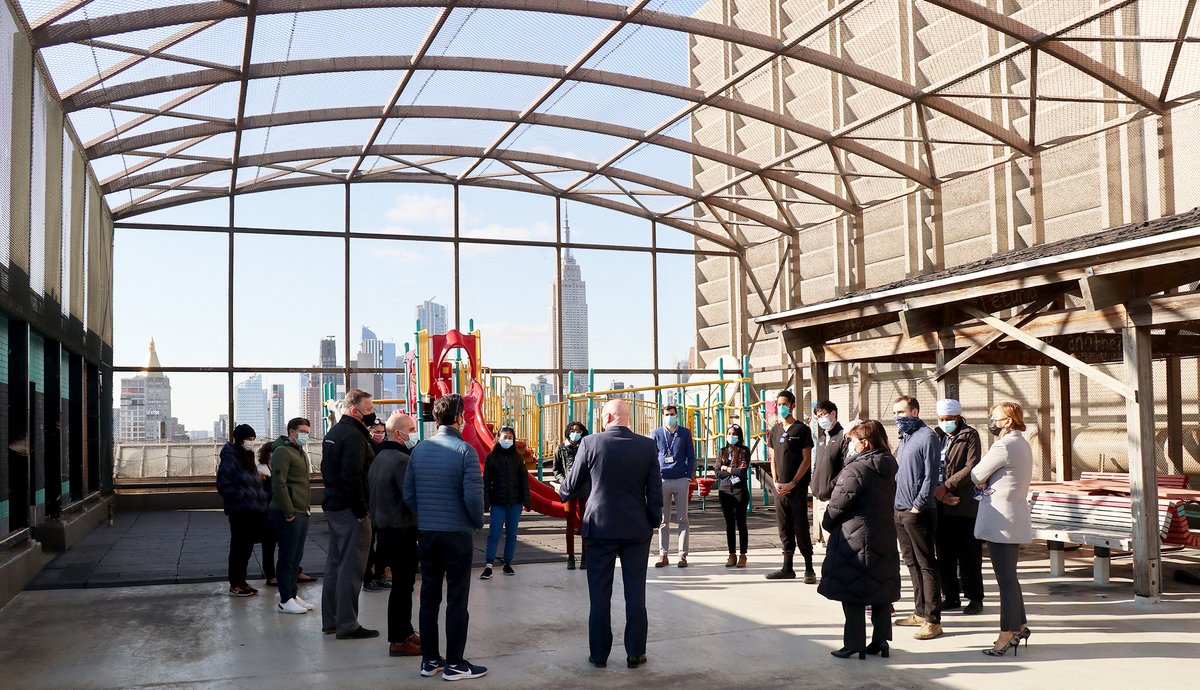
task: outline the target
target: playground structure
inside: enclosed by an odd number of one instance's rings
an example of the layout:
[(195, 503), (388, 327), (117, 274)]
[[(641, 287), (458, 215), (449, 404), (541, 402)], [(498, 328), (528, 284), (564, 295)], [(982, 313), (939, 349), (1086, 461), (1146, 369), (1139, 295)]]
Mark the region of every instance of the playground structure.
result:
[[(673, 392), (682, 423), (692, 430), (698, 462), (692, 486), (699, 491), (703, 508), (714, 483), (715, 461), (725, 444), (725, 431), (729, 423), (740, 423), (746, 443), (760, 459), (759, 468), (765, 464), (768, 409), (765, 392), (760, 391), (755, 402), (744, 357), (738, 378), (725, 378), (724, 361), (719, 364), (715, 379), (665, 385), (596, 391), (594, 372), (588, 372), (588, 392), (569, 394), (565, 400), (549, 401), (512, 382), (508, 376), (494, 374), (482, 364), (482, 338), (472, 321), (466, 333), (452, 330), (443, 335), (432, 335), (417, 324), (415, 350), (405, 345), (404, 361), (406, 383), (403, 398), (375, 402), (395, 405), (418, 418), (418, 436), (423, 439), (432, 420), (432, 403), (439, 397), (456, 392), (464, 397), (464, 439), (477, 451), (481, 464), (496, 443), (496, 430), (503, 426), (512, 426), (529, 472), (531, 509), (547, 516), (566, 519), (568, 553), (574, 555), (574, 536), (580, 529), (583, 507), (576, 501), (562, 503), (555, 488), (546, 483), (546, 462), (553, 457), (568, 422), (581, 421), (592, 433), (600, 429), (600, 410), (608, 400), (619, 397), (627, 399), (632, 409), (631, 430), (646, 436), (660, 424), (664, 395)], [(764, 471), (760, 483), (762, 505), (770, 501)], [(574, 371), (567, 374), (567, 390), (574, 390)], [(653, 400), (641, 399), (641, 393), (653, 393)]]

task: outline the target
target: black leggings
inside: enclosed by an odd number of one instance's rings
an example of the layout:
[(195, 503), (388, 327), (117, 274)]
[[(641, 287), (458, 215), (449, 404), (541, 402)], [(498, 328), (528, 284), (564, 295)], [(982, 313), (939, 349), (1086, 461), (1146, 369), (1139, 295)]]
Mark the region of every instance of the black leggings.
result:
[(748, 539), (748, 531), (746, 515), (750, 500), (749, 493), (744, 491), (734, 494), (721, 491), (719, 497), (721, 508), (725, 519), (728, 551), (732, 555), (735, 551), (735, 525), (740, 542), (740, 554), (745, 555), (747, 551)]

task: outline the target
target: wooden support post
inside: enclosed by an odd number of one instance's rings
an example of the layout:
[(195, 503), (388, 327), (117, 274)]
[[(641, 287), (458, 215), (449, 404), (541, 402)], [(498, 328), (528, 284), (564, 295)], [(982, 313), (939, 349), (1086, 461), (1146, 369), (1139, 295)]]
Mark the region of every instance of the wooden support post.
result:
[(1170, 466), (1170, 474), (1184, 474), (1183, 453), (1183, 409), (1181, 361), (1179, 357), (1166, 357), (1165, 362), (1165, 374), (1167, 417), (1166, 455)]
[(869, 395), (870, 390), (869, 369), (870, 364), (866, 362), (859, 362), (854, 364), (855, 380), (855, 394), (852, 400), (854, 409), (850, 419), (866, 420), (870, 418)]
[(818, 346), (811, 349), (811, 356), (809, 365), (812, 401), (810, 401), (809, 412), (818, 401), (827, 400), (830, 394), (829, 373), (829, 364), (826, 360), (823, 348)]
[[(939, 372), (945, 370), (947, 364), (954, 354), (952, 348), (955, 341), (953, 329), (942, 329), (938, 335), (938, 341), (935, 356), (936, 367)], [(940, 399), (952, 399), (959, 400), (960, 381), (957, 367), (936, 380), (937, 394)]]
[(1056, 385), (1052, 386), (1053, 396), (1054, 452), (1055, 474), (1056, 480), (1060, 482), (1073, 480), (1073, 431), (1070, 369), (1064, 365), (1056, 365), (1054, 369), (1054, 380)]
[(1126, 399), (1126, 417), (1128, 421), (1128, 462), (1134, 526), (1133, 534), (1135, 599), (1145, 602), (1156, 602), (1161, 594), (1161, 562), (1157, 499), (1157, 476), (1154, 439), (1155, 429), (1150, 327), (1130, 326), (1123, 329), (1123, 349), (1126, 381), (1134, 387), (1137, 396)]

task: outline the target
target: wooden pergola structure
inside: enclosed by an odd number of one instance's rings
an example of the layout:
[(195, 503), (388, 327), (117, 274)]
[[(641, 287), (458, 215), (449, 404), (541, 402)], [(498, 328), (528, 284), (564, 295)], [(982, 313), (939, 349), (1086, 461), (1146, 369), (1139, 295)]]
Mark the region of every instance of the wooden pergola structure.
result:
[[(805, 379), (815, 399), (828, 398), (830, 365), (837, 362), (929, 364), (940, 397), (958, 397), (958, 367), (964, 364), (1049, 366), (1057, 371), (1057, 387), (1053, 394), (1055, 469), (1060, 480), (1072, 479), (1070, 370), (1124, 397), (1128, 421), (1128, 451), (1134, 523), (1135, 595), (1151, 602), (1161, 594), (1160, 555), (1156, 501), (1155, 419), (1152, 358), (1167, 359), (1168, 457), (1177, 472), (1182, 473), (1182, 398), (1179, 386), (1179, 358), (1200, 356), (1200, 292), (1190, 286), (1200, 279), (1200, 209), (1182, 214), (1017, 251), (757, 319), (780, 334), (784, 349), (805, 362)], [(1115, 378), (1094, 365), (1123, 361), (1124, 378)], [(866, 398), (868, 367), (861, 366), (857, 382), (860, 398)]]

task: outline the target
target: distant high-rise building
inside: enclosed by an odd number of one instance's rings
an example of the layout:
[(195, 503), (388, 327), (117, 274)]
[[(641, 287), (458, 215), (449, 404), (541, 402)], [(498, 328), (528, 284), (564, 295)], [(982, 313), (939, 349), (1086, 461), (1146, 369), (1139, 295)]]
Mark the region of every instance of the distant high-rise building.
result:
[(301, 417), (310, 420), (310, 435), (313, 439), (322, 440), (325, 428), (323, 423), (324, 413), (322, 393), (318, 376), (310, 376), (305, 380), (300, 392)]
[(286, 425), (285, 417), (284, 396), (284, 385), (280, 384), (272, 384), (270, 389), (269, 410), (270, 413), (269, 418), (270, 429), (268, 438), (273, 439), (286, 433), (285, 429)]
[(416, 308), (416, 318), (420, 320), (421, 328), (428, 331), (432, 335), (442, 335), (448, 331), (447, 307), (436, 302), (431, 298)]
[(119, 405), (114, 416), (116, 440), (129, 441), (148, 441), (183, 440), (185, 430), (171, 414), (171, 385), (168, 377), (157, 369), (161, 367), (153, 340), (151, 338), (146, 366), (141, 374), (131, 378), (122, 379), (120, 385)]
[[(562, 300), (561, 316), (556, 307), (557, 279), (551, 287), (551, 360), (555, 369), (575, 370), (574, 393), (587, 391), (587, 371), (589, 367), (588, 326), (588, 308), (586, 296), (586, 285), (582, 278), (581, 269), (568, 248), (564, 252), (561, 270), (562, 282), (561, 288)], [(564, 217), (564, 242), (569, 243), (569, 221)], [(562, 338), (561, 356), (560, 361), (559, 332)]]
[[(337, 367), (337, 350), (336, 341), (334, 336), (326, 336), (320, 343), (318, 366), (322, 368), (333, 368)], [(327, 383), (332, 385), (336, 388), (337, 384), (340, 383), (340, 377), (334, 373), (325, 373), (320, 375), (320, 385), (323, 390)]]
[(224, 439), (228, 440), (230, 437), (230, 430), (228, 418), (227, 414), (220, 414), (213, 426), (213, 437), (216, 439)]
[(536, 378), (534, 383), (529, 386), (530, 394), (536, 396), (541, 395), (544, 402), (549, 401), (554, 389), (547, 376), (543, 374), (539, 374)]
[(247, 424), (253, 428), (258, 438), (265, 440), (270, 438), (268, 392), (263, 386), (261, 375), (256, 374), (237, 384), (235, 394), (234, 425)]

